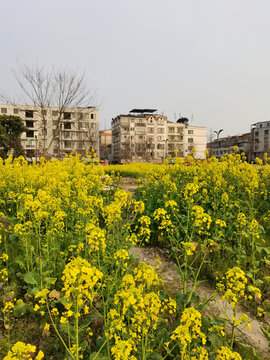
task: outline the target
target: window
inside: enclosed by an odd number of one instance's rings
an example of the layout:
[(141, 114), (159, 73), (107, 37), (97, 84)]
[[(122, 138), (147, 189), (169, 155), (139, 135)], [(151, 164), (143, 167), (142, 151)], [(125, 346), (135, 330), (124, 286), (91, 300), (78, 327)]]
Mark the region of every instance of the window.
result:
[(66, 148), (70, 148), (72, 143), (70, 140), (65, 140), (64, 143), (64, 147)]
[(149, 118), (148, 121), (149, 124), (153, 124), (153, 118)]
[(256, 131), (255, 134), (255, 136), (259, 136), (259, 131)]
[(159, 134), (163, 134), (164, 132), (164, 128), (157, 128), (157, 133)]
[(31, 110), (26, 110), (25, 113), (25, 117), (28, 118), (33, 118), (34, 116), (33, 115), (33, 111)]
[(34, 122), (29, 120), (26, 120), (26, 127), (29, 128), (33, 128), (34, 126)]
[(193, 146), (188, 146), (188, 150), (192, 150), (193, 148)]
[(264, 130), (264, 134), (265, 136), (268, 135), (268, 130)]
[(7, 112), (7, 108), (1, 108), (1, 112), (2, 114), (6, 114)]
[(71, 132), (65, 131), (64, 130), (63, 135), (65, 138), (71, 138)]
[(159, 118), (158, 121), (158, 125), (160, 125), (164, 124), (164, 122), (163, 118)]
[(167, 132), (171, 133), (175, 133), (175, 128), (173, 127), (169, 127), (169, 131)]
[(157, 136), (157, 140), (159, 141), (163, 141), (164, 140), (163, 136)]
[(134, 131), (134, 128), (132, 127), (129, 129), (132, 131)]
[(52, 111), (52, 116), (56, 117), (57, 115), (58, 117), (58, 111)]
[(15, 115), (19, 113), (19, 110), (15, 108), (13, 110), (13, 114), (15, 114)]
[(262, 128), (262, 124), (260, 124), (260, 128)]
[(71, 113), (69, 112), (64, 112), (64, 117), (63, 115), (64, 120), (68, 120), (71, 119)]
[(41, 114), (44, 116), (48, 115), (47, 114), (47, 110), (41, 110)]
[(157, 147), (157, 149), (164, 149), (164, 144), (158, 144)]
[(90, 116), (91, 119), (96, 119), (96, 114), (91, 114), (91, 118)]
[(68, 123), (64, 123), (64, 129), (72, 130), (71, 129), (71, 123), (70, 122)]
[(26, 137), (29, 138), (34, 138), (34, 131), (32, 130), (27, 130), (26, 133)]
[(183, 133), (183, 128), (182, 127), (178, 127), (177, 130), (178, 133)]
[(188, 138), (188, 142), (191, 143), (193, 143), (193, 138)]
[(193, 130), (188, 130), (188, 134), (193, 134)]
[(154, 128), (149, 127), (148, 129), (148, 133), (154, 133)]

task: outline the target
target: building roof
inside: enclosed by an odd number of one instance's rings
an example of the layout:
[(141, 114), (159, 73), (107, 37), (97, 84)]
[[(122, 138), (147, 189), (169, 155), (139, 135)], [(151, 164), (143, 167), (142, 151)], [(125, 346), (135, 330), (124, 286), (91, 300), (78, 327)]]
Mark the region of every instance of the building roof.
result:
[(135, 109), (137, 108), (133, 109), (129, 112), (132, 113), (153, 113), (157, 111), (157, 109)]

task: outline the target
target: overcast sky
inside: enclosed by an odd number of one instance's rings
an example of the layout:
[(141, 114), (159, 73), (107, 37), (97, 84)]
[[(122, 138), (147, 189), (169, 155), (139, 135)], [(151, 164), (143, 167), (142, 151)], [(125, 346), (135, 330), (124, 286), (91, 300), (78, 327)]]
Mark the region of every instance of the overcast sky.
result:
[(110, 128), (111, 118), (121, 113), (128, 113), (133, 107), (154, 108), (166, 115), (173, 121), (178, 114), (193, 119), (192, 125), (207, 126), (208, 130), (224, 129), (223, 135), (230, 135), (247, 132), (253, 122), (270, 120), (270, 0), (264, 0), (65, 0), (0, 0), (1, 18), (0, 24), (1, 42), (0, 71), (0, 90), (12, 96), (19, 93), (18, 87), (11, 71), (18, 61), (30, 65), (37, 61), (41, 64), (67, 67), (80, 72), (85, 71), (90, 85), (96, 89), (97, 103), (101, 104), (100, 109), (100, 128)]

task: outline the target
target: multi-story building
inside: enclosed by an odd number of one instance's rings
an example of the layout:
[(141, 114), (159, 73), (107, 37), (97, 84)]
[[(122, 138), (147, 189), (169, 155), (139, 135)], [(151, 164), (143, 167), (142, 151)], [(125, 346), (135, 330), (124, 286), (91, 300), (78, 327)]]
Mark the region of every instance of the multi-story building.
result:
[(265, 121), (263, 122), (258, 122), (254, 124), (252, 124), (251, 129), (251, 144), (252, 160), (253, 160), (257, 157), (261, 158), (261, 160), (266, 152), (269, 157), (270, 153), (270, 121)]
[(225, 154), (229, 154), (234, 152), (236, 151), (234, 149), (236, 145), (238, 148), (238, 152), (241, 153), (245, 153), (248, 159), (249, 160), (251, 156), (251, 135), (250, 133), (247, 133), (243, 134), (231, 136), (230, 136), (217, 139), (208, 143), (207, 146), (211, 157), (213, 155), (218, 158), (225, 155)]
[(167, 117), (159, 114), (153, 114), (157, 111), (153, 109), (132, 109), (128, 115), (118, 115), (116, 118), (112, 119), (112, 152), (113, 162), (118, 163), (122, 163), (146, 161), (160, 162), (164, 159), (165, 153), (165, 141), (167, 137)]
[(155, 109), (132, 109), (128, 115), (119, 115), (112, 120), (112, 158), (114, 163), (121, 163), (146, 161), (160, 163), (167, 157), (167, 155), (184, 157), (192, 153), (192, 149), (196, 147), (196, 158), (205, 158), (206, 142), (206, 127), (187, 126), (187, 123), (179, 121), (175, 123), (168, 121), (166, 116), (157, 114)]
[(176, 153), (178, 157), (185, 157), (188, 155), (193, 154), (195, 158), (201, 159), (205, 158), (206, 142), (206, 127), (194, 126), (189, 126), (185, 123), (179, 122), (174, 123), (169, 121), (167, 125), (168, 127), (167, 134), (168, 132), (168, 154), (175, 157)]
[(21, 142), (25, 152), (26, 158), (31, 161), (45, 155), (52, 158), (62, 158), (65, 154), (69, 154), (73, 151), (78, 154), (83, 154), (87, 151), (94, 149), (97, 154), (99, 154), (99, 133), (98, 129), (99, 125), (99, 113), (98, 109), (93, 107), (81, 108), (66, 108), (63, 112), (59, 113), (59, 108), (55, 107), (46, 107), (42, 109), (38, 106), (26, 105), (0, 104), (0, 114), (13, 115), (19, 116), (25, 124), (26, 130), (21, 137)]
[(112, 160), (111, 153), (112, 137), (112, 133), (111, 129), (105, 129), (107, 130), (103, 130), (99, 131), (99, 150), (100, 158), (101, 162), (111, 162)]

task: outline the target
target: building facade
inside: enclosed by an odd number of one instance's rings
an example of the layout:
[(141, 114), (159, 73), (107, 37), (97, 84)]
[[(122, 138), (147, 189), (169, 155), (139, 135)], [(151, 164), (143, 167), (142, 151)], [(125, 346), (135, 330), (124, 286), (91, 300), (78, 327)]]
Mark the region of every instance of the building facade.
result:
[(44, 107), (42, 110), (39, 106), (7, 104), (0, 104), (0, 114), (13, 115), (19, 116), (23, 120), (26, 130), (21, 136), (21, 141), (27, 160), (31, 161), (38, 160), (40, 156), (45, 156), (51, 158), (61, 158), (73, 151), (77, 154), (84, 154), (88, 151), (94, 150), (99, 155), (99, 113), (98, 109), (94, 107), (65, 109), (61, 113), (57, 107)]
[(110, 129), (105, 129), (107, 130), (103, 130), (99, 131), (99, 148), (100, 160), (101, 162), (110, 163), (112, 162), (112, 156), (111, 152), (112, 144), (112, 130)]
[(243, 134), (232, 136), (225, 137), (217, 139), (207, 144), (207, 148), (209, 151), (210, 156), (214, 156), (218, 158), (219, 158), (225, 155), (225, 154), (229, 154), (235, 152), (234, 148), (235, 148), (236, 145), (238, 148), (238, 152), (241, 153), (245, 153), (248, 161), (250, 161), (251, 157), (252, 157), (251, 140), (251, 133), (247, 133)]
[(155, 109), (132, 109), (128, 115), (119, 115), (112, 120), (112, 161), (115, 163), (146, 162), (162, 163), (168, 155), (182, 157), (192, 153), (192, 149), (196, 147), (196, 158), (205, 158), (206, 142), (206, 127), (189, 126), (185, 123), (177, 122), (176, 123), (168, 121), (167, 117), (156, 113)]
[(270, 156), (270, 121), (265, 121), (263, 122), (258, 122), (254, 124), (252, 124), (251, 129), (251, 142), (252, 160), (255, 160), (256, 157), (263, 159), (264, 154), (267, 153), (268, 156)]
[(153, 113), (157, 110), (149, 109), (134, 109), (127, 115), (119, 115), (112, 120), (112, 158), (114, 163), (124, 163), (149, 161), (161, 163), (165, 155), (165, 140), (167, 137), (167, 118), (168, 117)]

